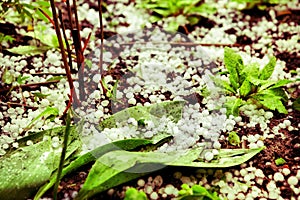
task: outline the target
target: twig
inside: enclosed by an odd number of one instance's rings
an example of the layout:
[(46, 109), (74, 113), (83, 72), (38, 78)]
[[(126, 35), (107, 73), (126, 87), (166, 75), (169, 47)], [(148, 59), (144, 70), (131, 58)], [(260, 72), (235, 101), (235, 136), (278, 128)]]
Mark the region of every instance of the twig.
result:
[[(51, 84), (60, 82), (60, 80), (53, 80), (55, 81), (50, 81), (35, 83), (25, 84), (17, 86), (13, 86), (9, 88), (6, 88), (0, 89), (0, 93), (6, 92), (12, 90), (20, 88), (25, 88), (34, 89), (31, 87), (33, 87), (37, 86), (35, 87), (43, 86)], [(78, 79), (72, 79), (73, 81)]]
[(12, 102), (4, 102), (0, 101), (0, 104), (6, 106), (10, 107), (13, 106), (18, 107), (22, 107), (28, 109), (37, 110), (38, 108), (37, 107), (29, 106), (24, 104)]
[(58, 17), (56, 11), (54, 0), (50, 0), (53, 17), (53, 20), (55, 24), (55, 29), (59, 44), (63, 61), (66, 74), (70, 88), (70, 93), (74, 95), (70, 98), (70, 101), (73, 101), (74, 98), (74, 104), (79, 105), (80, 103), (80, 101), (78, 99), (75, 91), (72, 93), (72, 90), (74, 90), (74, 86), (70, 70), (67, 59), (66, 54), (64, 53), (65, 51), (63, 43), (59, 26)]
[(64, 73), (47, 73), (41, 72), (43, 73), (31, 73), (32, 76), (42, 76), (46, 75), (46, 76), (50, 75), (55, 76), (63, 76), (67, 75)]

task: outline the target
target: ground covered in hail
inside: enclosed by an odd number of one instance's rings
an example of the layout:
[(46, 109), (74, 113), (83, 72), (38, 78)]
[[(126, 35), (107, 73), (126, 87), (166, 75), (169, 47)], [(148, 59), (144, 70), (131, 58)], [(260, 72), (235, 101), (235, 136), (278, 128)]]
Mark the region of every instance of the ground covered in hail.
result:
[[(74, 48), (79, 43), (69, 40), (71, 74), (80, 103), (73, 102), (71, 128), (63, 174), (58, 189), (57, 199), (204, 199), (300, 199), (300, 134), (300, 84), (299, 52), (300, 46), (300, 5), (297, 1), (258, 3), (251, 3), (244, 1), (137, 1), (105, 1), (102, 6), (104, 31), (103, 54), (103, 72), (98, 71), (101, 54), (101, 36), (98, 4), (87, 0), (79, 0), (76, 5), (84, 55), (83, 65), (79, 69)], [(1, 78), (0, 89), (0, 199), (53, 199), (53, 189), (61, 152), (66, 122), (66, 108), (69, 103), (70, 89), (54, 27), (40, 10), (35, 8), (51, 9), (46, 1), (26, 8), (37, 13), (32, 14), (11, 9), (7, 11), (0, 10), (0, 74)], [(71, 28), (66, 1), (55, 4), (59, 8), (67, 39), (76, 34)], [(135, 188), (142, 193), (137, 192), (130, 196), (129, 188)], [(79, 73), (84, 67), (84, 73)]]

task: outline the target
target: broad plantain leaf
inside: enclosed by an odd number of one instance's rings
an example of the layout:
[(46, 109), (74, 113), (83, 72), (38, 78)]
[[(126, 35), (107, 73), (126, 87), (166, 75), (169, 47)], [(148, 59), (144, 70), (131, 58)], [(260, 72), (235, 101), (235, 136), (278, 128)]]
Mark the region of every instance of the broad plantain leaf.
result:
[(42, 54), (49, 50), (50, 48), (51, 50), (51, 47), (45, 46), (39, 46), (41, 47), (33, 46), (17, 46), (19, 47), (14, 47), (6, 50), (8, 51), (15, 54), (26, 55), (37, 55)]
[(123, 122), (127, 123), (128, 118), (133, 118), (137, 121), (146, 120), (150, 120), (154, 122), (155, 123), (160, 117), (165, 116), (173, 119), (176, 123), (180, 118), (181, 120), (182, 110), (185, 103), (184, 101), (166, 101), (168, 102), (164, 102), (155, 104), (148, 106), (134, 106), (118, 112), (101, 122), (99, 126), (101, 130), (105, 128), (113, 128), (117, 127), (117, 123), (121, 123)]
[[(143, 139), (129, 139), (117, 141), (99, 147), (83, 155), (82, 155), (73, 161), (63, 169), (61, 176), (62, 177), (75, 171), (79, 168), (83, 166), (92, 162), (94, 162), (100, 157), (107, 153), (112, 151), (116, 151), (121, 149), (130, 151), (136, 149), (140, 147), (148, 146), (155, 146), (160, 144), (161, 143), (165, 142), (171, 138), (170, 136), (166, 136), (159, 138), (155, 138), (151, 140)], [(41, 198), (44, 193), (52, 187), (55, 183), (57, 172), (55, 172), (51, 177), (49, 182), (40, 188), (36, 195), (35, 196), (34, 200), (37, 200)], [(125, 174), (122, 175), (125, 176), (129, 176), (131, 175)], [(106, 187), (110, 187), (107, 184)]]
[[(264, 148), (254, 149), (221, 149), (219, 158), (209, 163), (205, 162), (198, 162), (197, 160), (204, 149), (203, 147), (199, 147), (187, 150), (187, 152), (172, 152), (168, 153), (154, 152), (139, 152), (117, 151), (113, 151), (105, 154), (98, 159), (93, 166), (85, 182), (76, 199), (87, 199), (95, 195), (108, 189), (107, 185), (116, 186), (130, 180), (143, 175), (148, 172), (160, 169), (166, 166), (182, 166), (191, 167), (214, 168), (219, 168), (230, 167), (241, 164), (245, 162), (261, 151)], [(129, 180), (123, 180), (124, 173), (127, 173)], [(141, 165), (144, 167), (139, 168)]]
[[(44, 140), (44, 141), (28, 146), (22, 147), (15, 151), (11, 152), (4, 156), (0, 158), (0, 193), (1, 199), (6, 200), (16, 200), (20, 199), (21, 200), (29, 198), (34, 192), (38, 190), (41, 185), (48, 181), (53, 171), (57, 169), (59, 159), (60, 155), (60, 148), (56, 149), (52, 148), (52, 140)], [(70, 157), (81, 145), (80, 140), (72, 140), (69, 144), (66, 157)]]

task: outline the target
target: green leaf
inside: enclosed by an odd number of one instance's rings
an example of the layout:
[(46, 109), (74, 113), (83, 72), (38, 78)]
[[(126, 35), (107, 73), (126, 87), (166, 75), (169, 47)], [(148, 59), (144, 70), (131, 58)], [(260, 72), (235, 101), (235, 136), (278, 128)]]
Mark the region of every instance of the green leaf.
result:
[(20, 85), (25, 83), (25, 79), (26, 80), (31, 77), (27, 76), (23, 77), (24, 76), (20, 75), (17, 77), (17, 83), (20, 84)]
[(269, 88), (269, 89), (273, 89), (281, 87), (293, 82), (292, 80), (283, 79), (278, 81), (274, 84), (274, 85)]
[(180, 25), (177, 21), (172, 21), (168, 23), (166, 29), (168, 31), (172, 32), (177, 31)]
[(12, 84), (14, 82), (15, 78), (13, 74), (5, 67), (4, 70), (2, 77), (2, 81), (7, 84)]
[(102, 131), (105, 128), (116, 128), (117, 126), (117, 122), (121, 124), (122, 122), (127, 123), (128, 118), (133, 118), (137, 121), (144, 120), (150, 120), (154, 122), (155, 123), (160, 117), (165, 116), (173, 119), (176, 123), (180, 118), (181, 120), (182, 110), (185, 103), (184, 101), (167, 101), (165, 102), (159, 103), (148, 106), (136, 106), (128, 108), (118, 112), (102, 121), (99, 126)]
[(281, 79), (283, 80), (275, 81), (267, 81), (263, 84), (261, 86), (258, 91), (259, 92), (266, 89), (274, 89), (279, 88), (288, 84), (289, 83), (293, 82), (293, 81), (285, 79)]
[(184, 11), (186, 12), (184, 13), (193, 14), (213, 14), (218, 10), (215, 7), (210, 4), (204, 3), (203, 3), (199, 6), (192, 6)]
[(270, 94), (258, 94), (254, 96), (253, 97), (253, 98), (259, 101), (262, 105), (271, 110), (276, 110), (280, 113), (286, 114), (288, 113), (285, 107), (282, 103), (281, 101), (282, 97)]
[(17, 46), (19, 47), (14, 47), (10, 49), (8, 49), (6, 50), (12, 53), (23, 55), (37, 55), (42, 54), (49, 50), (50, 49), (52, 48), (44, 46), (39, 47), (33, 46)]
[(228, 140), (230, 144), (236, 146), (240, 144), (240, 139), (238, 135), (235, 131), (233, 131), (229, 133)]
[(244, 80), (239, 90), (240, 94), (241, 94), (241, 96), (245, 97), (250, 93), (252, 89), (252, 86), (251, 81), (250, 83), (247, 79), (245, 80)]
[(292, 107), (294, 110), (300, 111), (300, 97), (298, 98), (293, 102)]
[(51, 94), (44, 94), (37, 92), (33, 92), (35, 93), (31, 93), (36, 97), (41, 98), (45, 98)]
[(271, 85), (275, 82), (271, 82), (268, 80), (263, 80), (256, 78), (252, 76), (248, 76), (250, 77), (247, 77), (250, 82), (256, 86), (259, 86), (269, 84), (267, 85), (271, 84)]
[(147, 196), (143, 191), (139, 191), (135, 188), (130, 188), (126, 190), (125, 196), (124, 200), (147, 200)]
[[(99, 158), (97, 160), (93, 166), (85, 182), (76, 199), (88, 199), (96, 194), (104, 191), (107, 189), (107, 185), (116, 186), (130, 180), (132, 180), (146, 174), (148, 169), (152, 171), (154, 169), (160, 169), (164, 166), (180, 166), (193, 167), (218, 168), (231, 167), (245, 162), (261, 151), (264, 148), (254, 149), (230, 149), (228, 152), (228, 149), (220, 149), (220, 158), (209, 163), (205, 162), (199, 162), (195, 161), (203, 151), (203, 148), (199, 147), (198, 148), (190, 149), (186, 152), (173, 152), (169, 153), (149, 152), (139, 152), (117, 151), (108, 152)], [(126, 174), (128, 179), (124, 180), (124, 175)]]
[(51, 147), (51, 141), (45, 141), (29, 146), (20, 148), (12, 154), (0, 158), (0, 196), (4, 199), (8, 200), (25, 199), (29, 198), (36, 189), (42, 184), (48, 180), (57, 163), (58, 157), (54, 152)]
[(45, 110), (36, 117), (27, 125), (25, 129), (27, 129), (31, 127), (36, 121), (43, 117), (47, 117), (51, 115), (58, 116), (59, 114), (59, 110), (57, 108), (53, 107), (47, 107)]
[(239, 116), (239, 107), (243, 104), (243, 100), (239, 98), (237, 98), (233, 100), (227, 100), (225, 104), (225, 106), (227, 110), (226, 112), (227, 116), (231, 115), (235, 116)]
[(226, 81), (214, 76), (210, 76), (210, 77), (214, 82), (216, 85), (217, 86), (223, 88), (227, 91), (231, 93), (234, 93), (235, 95), (236, 91), (236, 90), (230, 86), (230, 84)]
[(285, 91), (281, 88), (276, 88), (272, 89), (268, 89), (258, 92), (257, 95), (267, 95), (276, 96), (276, 98), (278, 98), (283, 101), (287, 101), (288, 99), (288, 97)]
[(259, 79), (264, 80), (266, 80), (270, 78), (273, 72), (276, 65), (276, 58), (274, 57), (272, 57), (269, 62), (261, 71), (259, 77)]
[(150, 16), (149, 21), (152, 23), (154, 23), (159, 21), (163, 18), (155, 15), (151, 15), (153, 16)]
[[(121, 150), (119, 149), (128, 150), (133, 150), (143, 146), (147, 146), (156, 145), (169, 138), (171, 138), (169, 136), (165, 136), (157, 139), (156, 138), (151, 140), (143, 139), (130, 139), (122, 140), (107, 144), (99, 147), (83, 155), (82, 155), (73, 161), (63, 169), (61, 176), (62, 178), (66, 175), (76, 171), (77, 170), (81, 167), (95, 161), (100, 157), (105, 154), (112, 151)], [(49, 190), (54, 184), (56, 180), (56, 178), (57, 172), (55, 172), (51, 177), (49, 182), (40, 188), (36, 195), (35, 194), (34, 200), (37, 200), (41, 198), (43, 194)], [(119, 180), (128, 180), (127, 177), (132, 175), (125, 173), (121, 175), (124, 177)], [(111, 185), (106, 185), (106, 188), (109, 189)], [(113, 179), (111, 179), (112, 183), (110, 184), (114, 183)], [(112, 187), (114, 186), (113, 184)]]
[(53, 48), (57, 48), (59, 47), (58, 40), (55, 34), (51, 35), (52, 34), (45, 34), (44, 31), (40, 31), (36, 30), (34, 31), (28, 32), (24, 35), (29, 36), (38, 40), (40, 40), (43, 44), (49, 46), (47, 47), (43, 47), (46, 48), (50, 49)]
[(282, 158), (277, 158), (275, 161), (275, 163), (278, 167), (278, 165), (282, 165), (286, 163), (286, 161)]
[(233, 50), (231, 48), (225, 47), (224, 52), (224, 61), (226, 69), (229, 71), (230, 77), (229, 76), (230, 80), (232, 86), (235, 90), (238, 89), (241, 83), (240, 81), (240, 77), (239, 77), (241, 73), (244, 68), (243, 61), (240, 55), (238, 54)]
[(164, 17), (166, 17), (172, 14), (172, 13), (169, 9), (159, 8), (154, 8), (153, 11), (160, 15)]
[(258, 79), (259, 71), (259, 67), (258, 63), (252, 63), (248, 65), (241, 71), (240, 76), (240, 82), (242, 82), (249, 77), (252, 77)]

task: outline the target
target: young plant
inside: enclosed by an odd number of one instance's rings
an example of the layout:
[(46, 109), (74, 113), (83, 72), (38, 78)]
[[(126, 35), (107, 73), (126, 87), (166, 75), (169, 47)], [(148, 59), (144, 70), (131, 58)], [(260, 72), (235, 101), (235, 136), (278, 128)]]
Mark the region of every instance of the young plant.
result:
[(256, 8), (256, 7), (261, 10), (264, 10), (269, 6), (277, 4), (285, 4), (291, 1), (289, 0), (254, 0), (256, 1), (250, 0), (231, 0), (232, 2), (236, 2), (241, 5), (243, 5), (245, 6), (241, 9), (244, 10), (248, 10)]
[(124, 200), (146, 200), (148, 199), (146, 195), (143, 191), (139, 191), (135, 188), (130, 188), (126, 190), (125, 196)]
[(192, 199), (205, 199), (216, 200), (220, 200), (216, 192), (211, 192), (206, 189), (206, 188), (199, 185), (194, 185), (191, 187), (186, 184), (182, 184), (181, 187), (182, 188), (179, 192), (179, 198), (178, 196), (177, 200)]
[(154, 23), (161, 20), (165, 18), (175, 17), (176, 18), (168, 21), (166, 31), (176, 31), (179, 26), (184, 26), (187, 24), (194, 25), (198, 23), (201, 19), (203, 15), (213, 13), (217, 10), (210, 5), (203, 3), (198, 0), (171, 0), (167, 1), (153, 0), (149, 0), (145, 1), (141, 0), (138, 3), (139, 7), (146, 9), (151, 12), (150, 22)]
[(272, 110), (276, 110), (280, 113), (287, 114), (287, 111), (283, 103), (287, 101), (288, 98), (285, 91), (282, 87), (291, 82), (293, 82), (285, 79), (276, 81), (277, 80), (271, 80), (270, 78), (274, 70), (276, 63), (276, 58), (272, 57), (267, 65), (260, 69), (260, 66), (256, 63), (252, 63), (248, 65), (244, 65), (242, 57), (233, 50), (227, 47), (224, 50), (224, 58), (225, 66), (228, 71), (229, 75), (229, 82), (214, 78), (216, 84), (224, 88), (229, 95), (234, 96), (233, 98), (228, 98), (226, 105), (227, 111), (227, 115), (232, 115), (237, 116), (239, 113), (239, 107), (247, 103), (256, 104), (257, 106)]
[[(19, 22), (24, 22), (26, 18), (30, 20), (36, 19), (43, 20), (47, 22), (48, 21), (44, 14), (42, 13), (46, 13), (50, 16), (51, 16), (51, 12), (49, 11), (50, 5), (48, 1), (34, 1), (30, 3), (30, 4), (23, 1), (17, 0), (8, 0), (6, 1), (1, 1), (0, 4), (0, 20), (14, 21)], [(9, 12), (15, 12), (18, 14), (11, 16), (10, 15), (8, 20), (7, 16)]]

